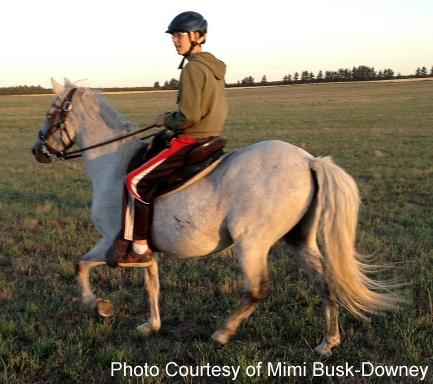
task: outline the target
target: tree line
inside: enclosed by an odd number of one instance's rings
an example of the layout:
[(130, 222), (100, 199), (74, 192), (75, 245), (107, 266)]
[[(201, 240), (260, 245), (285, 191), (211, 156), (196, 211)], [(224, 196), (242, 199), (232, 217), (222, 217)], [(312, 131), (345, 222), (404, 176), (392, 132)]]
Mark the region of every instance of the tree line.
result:
[[(284, 76), (283, 79), (276, 81), (268, 81), (266, 74), (257, 83), (252, 76), (248, 76), (236, 83), (230, 84), (226, 83), (226, 87), (263, 86), (266, 85), (288, 85), (314, 83), (339, 82), (362, 81), (387, 80), (393, 79), (422, 78), (433, 77), (433, 65), (429, 72), (426, 67), (418, 67), (413, 75), (402, 76), (401, 74), (396, 75), (392, 69), (387, 69), (376, 71), (374, 68), (366, 66), (361, 66), (350, 69), (340, 69), (337, 71), (324, 71), (320, 70), (316, 75), (312, 72), (308, 71), (296, 72), (293, 75), (289, 74)], [(155, 90), (176, 90), (179, 86), (179, 80), (174, 78), (167, 80), (162, 85), (157, 80), (152, 87), (125, 87), (103, 88), (99, 90), (106, 92), (144, 91)], [(17, 95), (40, 94), (53, 94), (52, 88), (44, 88), (39, 85), (37, 86), (24, 86), (6, 87), (0, 88), (0, 95)]]
[(8, 87), (0, 88), (0, 95), (18, 95), (39, 94), (52, 94), (54, 90), (44, 88), (39, 85), (37, 86), (22, 86)]
[(337, 71), (329, 71), (323, 72), (321, 69), (316, 75), (309, 71), (295, 72), (293, 75), (289, 74), (284, 76), (282, 80), (278, 81), (268, 82), (265, 74), (260, 81), (256, 82), (252, 76), (248, 76), (234, 84), (228, 84), (227, 87), (240, 86), (279, 85), (315, 83), (336, 82), (365, 81), (383, 80), (412, 78), (422, 78), (433, 77), (433, 65), (429, 72), (426, 67), (417, 68), (414, 75), (403, 76), (399, 74), (397, 76), (392, 69), (387, 69), (376, 71), (374, 68), (366, 66), (360, 66), (349, 69), (340, 69)]

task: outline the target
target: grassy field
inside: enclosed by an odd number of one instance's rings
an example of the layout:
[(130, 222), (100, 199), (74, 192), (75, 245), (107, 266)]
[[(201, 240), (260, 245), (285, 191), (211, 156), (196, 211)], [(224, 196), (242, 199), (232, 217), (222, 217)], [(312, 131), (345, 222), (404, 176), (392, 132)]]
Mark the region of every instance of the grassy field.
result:
[[(384, 367), (399, 366), (428, 368), (424, 383), (433, 383), (433, 107), (433, 81), (420, 82), (335, 84), (228, 90), (230, 111), (225, 134), (230, 137), (228, 148), (239, 148), (261, 140), (281, 139), (302, 147), (316, 156), (329, 155), (354, 177), (360, 189), (363, 203), (359, 219), (358, 251), (372, 256), (377, 264), (395, 263), (397, 267), (375, 278), (395, 277), (408, 284), (401, 289), (400, 295), (411, 302), (401, 312), (372, 317), (371, 323), (355, 318), (344, 309), (340, 310), (341, 343), (326, 360), (313, 352), (323, 337), (320, 301), (305, 273), (299, 267), (283, 244), (277, 243), (269, 253), (272, 291), (224, 348), (211, 343), (209, 337), (238, 303), (242, 295), (242, 280), (234, 255), (213, 255), (202, 259), (180, 260), (162, 256), (160, 270), (162, 327), (159, 333), (146, 337), (134, 332), (135, 327), (147, 320), (148, 307), (142, 272), (138, 270), (101, 267), (93, 272), (91, 280), (98, 294), (112, 301), (116, 310), (115, 316), (103, 319), (80, 304), (80, 289), (75, 282), (74, 265), (77, 259), (99, 240), (88, 215), (92, 194), (91, 183), (80, 160), (42, 165), (35, 162), (30, 152), (52, 96), (0, 96), (0, 179), (0, 383), (229, 383), (418, 383), (422, 376), (390, 377), (383, 373)], [(176, 92), (135, 94), (109, 94), (106, 98), (129, 119), (141, 126), (149, 126), (157, 113), (175, 109)], [(238, 376), (174, 376), (174, 364), (193, 368), (206, 365), (239, 368)], [(299, 366), (298, 377), (283, 373), (268, 376), (268, 362), (272, 367)], [(111, 371), (113, 361), (134, 367), (135, 372)], [(313, 368), (323, 364), (323, 377), (313, 376)], [(147, 363), (149, 376), (136, 376)], [(340, 367), (355, 367), (341, 376)], [(263, 366), (259, 374), (253, 369), (261, 362)], [(366, 367), (363, 375), (352, 371), (362, 368)], [(375, 374), (370, 375), (372, 366), (376, 367)]]

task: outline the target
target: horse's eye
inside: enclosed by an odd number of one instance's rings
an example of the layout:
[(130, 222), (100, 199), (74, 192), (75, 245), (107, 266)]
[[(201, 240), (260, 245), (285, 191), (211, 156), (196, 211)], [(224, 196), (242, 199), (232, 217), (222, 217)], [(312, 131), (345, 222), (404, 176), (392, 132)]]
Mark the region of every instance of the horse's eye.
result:
[(56, 113), (57, 109), (57, 108), (53, 106), (49, 108), (46, 113), (46, 117), (49, 118), (50, 118)]

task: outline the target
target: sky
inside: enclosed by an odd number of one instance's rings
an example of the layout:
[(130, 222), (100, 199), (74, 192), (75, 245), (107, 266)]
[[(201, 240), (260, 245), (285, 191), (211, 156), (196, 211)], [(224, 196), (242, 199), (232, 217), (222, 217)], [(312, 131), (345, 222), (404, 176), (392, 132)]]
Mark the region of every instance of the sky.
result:
[(2, 18), (0, 25), (0, 87), (29, 85), (51, 88), (51, 77), (62, 83), (64, 77), (85, 87), (138, 87), (153, 86), (157, 80), (162, 84), (167, 80), (179, 78), (180, 72), (177, 68), (181, 60), (174, 49), (170, 36), (164, 32), (173, 18), (181, 12), (191, 10), (201, 13), (208, 21), (208, 38), (203, 48), (227, 64), (226, 83), (235, 83), (251, 75), (258, 82), (265, 74), (268, 81), (279, 81), (286, 75), (307, 71), (316, 73), (363, 65), (374, 67), (376, 71), (389, 68), (402, 75), (414, 74), (417, 68), (425, 66), (430, 71), (433, 65), (433, 0), (287, 0), (246, 1), (226, 0), (200, 2), (166, 0), (162, 1), (130, 0), (114, 1), (88, 0), (61, 1), (43, 0), (16, 0), (12, 2), (3, 1), (0, 7)]

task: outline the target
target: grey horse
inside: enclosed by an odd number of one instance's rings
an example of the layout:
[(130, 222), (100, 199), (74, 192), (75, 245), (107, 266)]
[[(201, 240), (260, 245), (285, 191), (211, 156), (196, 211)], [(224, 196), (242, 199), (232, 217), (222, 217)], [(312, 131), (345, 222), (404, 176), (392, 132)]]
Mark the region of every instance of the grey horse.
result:
[[(299, 263), (306, 271), (322, 301), (324, 317), (324, 339), (315, 351), (329, 357), (332, 348), (340, 343), (337, 304), (364, 318), (367, 314), (398, 308), (399, 298), (389, 290), (394, 286), (388, 281), (379, 282), (368, 277), (367, 271), (376, 267), (365, 263), (355, 249), (356, 230), (360, 200), (356, 182), (328, 157), (314, 157), (302, 149), (282, 141), (264, 141), (230, 153), (212, 171), (187, 187), (155, 199), (152, 237), (158, 249), (165, 253), (181, 257), (195, 257), (207, 255), (234, 246), (244, 279), (245, 294), (241, 303), (212, 336), (219, 343), (226, 344), (241, 324), (253, 311), (256, 305), (269, 291), (268, 256), (271, 247), (280, 239), (284, 239)], [(66, 79), (64, 86), (54, 81), (55, 98), (32, 151), (39, 162), (49, 163), (74, 144), (84, 148), (133, 131), (133, 126), (100, 95), (89, 89), (75, 86)], [(110, 302), (95, 297), (89, 283), (89, 272), (93, 267), (105, 264), (105, 253), (120, 229), (121, 225), (123, 184), (128, 160), (144, 144), (134, 136), (84, 152), (83, 157), (94, 191), (91, 215), (95, 226), (102, 238), (89, 252), (79, 258), (76, 269), (84, 303), (106, 314), (111, 312)], [(160, 330), (158, 262), (144, 270), (150, 309), (150, 320), (136, 328), (144, 333)], [(323, 257), (317, 243), (317, 236), (320, 231), (323, 237)], [(67, 126), (63, 121), (67, 115)]]

